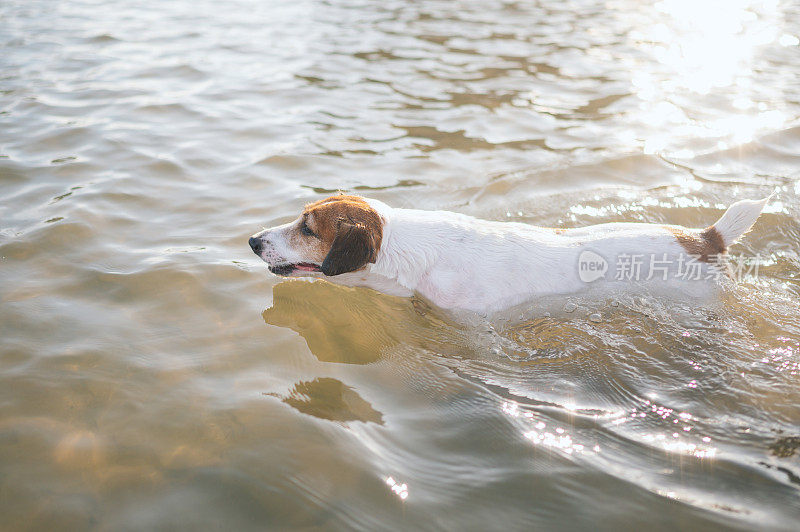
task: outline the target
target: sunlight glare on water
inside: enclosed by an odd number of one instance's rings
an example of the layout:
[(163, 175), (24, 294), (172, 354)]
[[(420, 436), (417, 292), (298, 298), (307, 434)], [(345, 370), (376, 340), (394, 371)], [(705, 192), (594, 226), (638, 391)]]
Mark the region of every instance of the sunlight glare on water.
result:
[[(643, 149), (644, 153), (657, 153), (672, 148), (676, 134), (683, 137), (717, 139), (716, 148), (721, 149), (751, 141), (757, 133), (780, 128), (793, 117), (762, 102), (756, 102), (759, 91), (753, 89), (754, 78), (762, 74), (753, 68), (759, 50), (780, 38), (780, 26), (776, 23), (781, 14), (778, 1), (765, 2), (746, 0), (697, 2), (688, 0), (662, 0), (653, 6), (657, 17), (644, 26), (632, 31), (631, 36), (659, 65), (658, 69), (637, 68), (632, 77), (635, 93), (642, 100), (641, 111), (654, 130), (644, 139)], [(725, 116), (708, 120), (680, 103), (684, 92), (701, 96), (721, 96), (720, 89), (724, 89), (723, 98), (714, 105), (723, 105), (728, 112)], [(676, 156), (692, 155), (691, 149), (672, 150)]]

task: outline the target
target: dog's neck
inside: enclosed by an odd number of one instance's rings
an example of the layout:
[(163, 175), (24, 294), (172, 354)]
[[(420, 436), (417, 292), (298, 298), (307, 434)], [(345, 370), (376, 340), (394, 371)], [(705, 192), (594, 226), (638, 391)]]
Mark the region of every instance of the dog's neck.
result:
[(421, 219), (419, 213), (425, 211), (411, 211), (404, 209), (386, 209), (379, 213), (384, 221), (382, 245), (378, 253), (376, 263), (372, 265), (370, 272), (393, 280), (402, 286), (412, 291), (416, 290), (420, 280), (435, 262), (441, 247), (442, 241), (438, 242), (440, 246), (434, 246), (435, 239), (431, 237), (431, 224), (426, 222), (424, 214)]
[[(375, 264), (371, 264), (370, 273), (385, 277), (412, 291), (427, 292), (428, 277), (435, 271), (446, 269), (470, 271), (468, 266), (458, 262), (474, 258), (477, 263), (481, 255), (498, 253), (496, 249), (483, 249), (481, 233), (492, 230), (476, 224), (478, 220), (463, 214), (444, 211), (429, 211), (409, 209), (393, 209), (377, 202), (374, 206), (384, 220), (382, 243)], [(461, 275), (465, 282), (470, 282), (469, 276)]]

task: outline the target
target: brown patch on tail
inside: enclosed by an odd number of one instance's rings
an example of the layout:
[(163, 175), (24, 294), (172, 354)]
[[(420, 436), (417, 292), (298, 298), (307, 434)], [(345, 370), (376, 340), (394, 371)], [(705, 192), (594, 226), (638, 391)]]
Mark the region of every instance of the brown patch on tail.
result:
[(711, 226), (698, 233), (692, 231), (681, 227), (673, 226), (664, 226), (676, 239), (679, 244), (685, 249), (687, 253), (699, 257), (700, 262), (714, 262), (714, 256), (726, 253), (727, 249), (722, 237), (715, 227)]

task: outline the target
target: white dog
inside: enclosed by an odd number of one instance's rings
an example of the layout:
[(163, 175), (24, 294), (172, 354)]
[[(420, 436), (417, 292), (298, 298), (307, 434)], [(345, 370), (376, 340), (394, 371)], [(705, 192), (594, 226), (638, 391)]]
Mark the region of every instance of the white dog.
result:
[(341, 194), (309, 204), (295, 221), (259, 232), (248, 240), (252, 249), (278, 275), (290, 277), (317, 277), (348, 286), (365, 286), (394, 295), (407, 296), (417, 293), (442, 308), (468, 310), (484, 314), (502, 310), (542, 296), (575, 293), (593, 284), (629, 286), (638, 282), (681, 283), (696, 279), (709, 285), (709, 279), (724, 276), (726, 266), (722, 258), (728, 247), (751, 228), (769, 199), (733, 203), (718, 221), (704, 230), (644, 223), (608, 223), (573, 229), (543, 228), (520, 223), (486, 221), (452, 212), (392, 208), (380, 201)]

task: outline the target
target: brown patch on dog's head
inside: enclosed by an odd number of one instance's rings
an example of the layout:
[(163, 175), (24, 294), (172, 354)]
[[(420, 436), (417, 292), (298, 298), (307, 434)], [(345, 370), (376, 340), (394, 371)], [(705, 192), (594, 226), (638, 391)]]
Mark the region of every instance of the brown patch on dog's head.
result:
[(325, 275), (336, 275), (361, 269), (369, 263), (375, 263), (381, 245), (383, 224), (381, 217), (362, 197), (348, 195), (337, 195), (307, 205), (302, 214), (304, 222), (313, 233), (318, 240), (316, 253), (323, 257), (321, 269)]
[(700, 262), (714, 262), (715, 256), (724, 254), (727, 249), (721, 235), (713, 226), (709, 227), (698, 233), (692, 232), (686, 229), (675, 226), (664, 226), (676, 239), (679, 244), (685, 249), (687, 253), (699, 257)]

